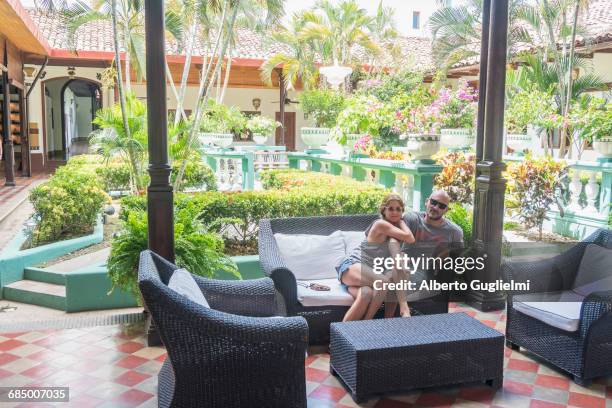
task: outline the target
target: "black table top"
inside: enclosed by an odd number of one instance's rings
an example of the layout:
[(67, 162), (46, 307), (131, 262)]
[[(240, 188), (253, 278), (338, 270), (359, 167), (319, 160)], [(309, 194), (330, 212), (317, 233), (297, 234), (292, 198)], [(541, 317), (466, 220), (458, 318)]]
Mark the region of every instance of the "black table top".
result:
[(504, 335), (462, 312), (460, 313), (451, 313), (415, 316), (408, 318), (400, 318), (378, 319), (363, 321), (332, 323), (331, 328), (332, 332), (338, 332), (353, 345), (356, 350), (370, 350), (422, 345), (427, 344), (439, 344), (451, 342), (481, 339), (503, 338)]

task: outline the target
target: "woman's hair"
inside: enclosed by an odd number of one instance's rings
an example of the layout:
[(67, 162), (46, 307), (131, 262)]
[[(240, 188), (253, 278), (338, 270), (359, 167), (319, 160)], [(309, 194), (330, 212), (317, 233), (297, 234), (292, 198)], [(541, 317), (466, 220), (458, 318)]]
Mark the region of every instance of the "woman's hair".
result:
[(382, 218), (384, 219), (384, 212), (386, 208), (387, 208), (390, 202), (397, 201), (400, 205), (402, 209), (403, 212), (405, 208), (405, 205), (403, 200), (399, 195), (394, 193), (390, 193), (384, 198), (380, 206), (379, 207), (379, 211)]

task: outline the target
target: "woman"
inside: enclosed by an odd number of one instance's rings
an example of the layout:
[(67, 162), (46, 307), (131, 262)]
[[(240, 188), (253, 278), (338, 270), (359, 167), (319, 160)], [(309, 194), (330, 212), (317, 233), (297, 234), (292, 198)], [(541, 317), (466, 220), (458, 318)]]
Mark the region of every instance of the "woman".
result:
[[(382, 304), (386, 291), (386, 284), (392, 279), (396, 281), (406, 276), (394, 269), (392, 278), (386, 274), (377, 274), (373, 272), (374, 259), (394, 257), (399, 252), (400, 242), (415, 243), (414, 236), (403, 220), (404, 202), (398, 194), (389, 194), (384, 199), (379, 209), (382, 218), (372, 223), (365, 232), (366, 238), (336, 268), (340, 282), (348, 287), (349, 292), (355, 300), (345, 315), (343, 321), (367, 319), (372, 319)], [(401, 316), (410, 316), (405, 294), (398, 291)], [(380, 290), (374, 289), (374, 283), (379, 279), (383, 284), (376, 285)]]

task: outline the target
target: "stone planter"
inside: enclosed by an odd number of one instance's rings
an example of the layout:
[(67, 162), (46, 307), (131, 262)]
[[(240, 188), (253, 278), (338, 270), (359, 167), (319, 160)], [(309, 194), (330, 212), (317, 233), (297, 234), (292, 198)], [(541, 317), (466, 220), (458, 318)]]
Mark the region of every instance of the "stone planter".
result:
[(514, 155), (523, 155), (524, 150), (532, 147), (532, 143), (533, 139), (532, 135), (526, 134), (514, 134), (508, 133), (506, 136), (506, 142), (507, 146), (511, 148), (514, 152)]
[(262, 134), (256, 133), (254, 133), (253, 136), (253, 141), (258, 145), (265, 145), (268, 138), (268, 136)]
[(602, 138), (593, 140), (593, 146), (594, 150), (598, 152), (602, 157), (607, 158), (612, 158), (612, 136)]
[(406, 146), (407, 150), (411, 155), (414, 161), (430, 161), (432, 156), (440, 150), (440, 135), (434, 134), (408, 134), (406, 138), (407, 142)]
[(471, 147), (475, 144), (475, 134), (473, 129), (463, 128), (459, 128), (455, 129), (441, 129), (441, 145), (449, 149), (463, 149)]
[(331, 129), (326, 128), (301, 127), (301, 137), (305, 144), (311, 149), (320, 149), (322, 145), (328, 142)]
[(233, 134), (229, 133), (200, 133), (200, 140), (206, 141), (215, 145), (221, 148), (226, 148), (230, 146), (233, 142)]

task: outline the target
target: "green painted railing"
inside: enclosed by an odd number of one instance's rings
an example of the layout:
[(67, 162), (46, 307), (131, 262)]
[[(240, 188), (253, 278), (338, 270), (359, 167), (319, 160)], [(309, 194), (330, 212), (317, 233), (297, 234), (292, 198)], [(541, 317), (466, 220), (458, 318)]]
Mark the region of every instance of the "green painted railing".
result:
[(217, 183), (220, 190), (253, 190), (255, 178), (254, 169), (254, 153), (251, 151), (229, 151), (205, 149), (202, 153), (207, 164), (215, 171), (217, 178)]

